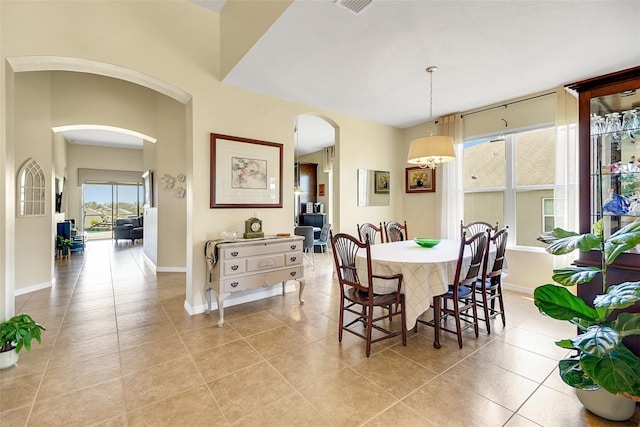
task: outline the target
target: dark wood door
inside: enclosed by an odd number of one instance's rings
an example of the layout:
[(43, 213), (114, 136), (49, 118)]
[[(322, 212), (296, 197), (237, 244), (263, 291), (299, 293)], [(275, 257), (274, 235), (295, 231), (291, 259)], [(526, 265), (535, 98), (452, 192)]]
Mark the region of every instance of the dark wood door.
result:
[(301, 212), (305, 212), (306, 204), (308, 202), (317, 203), (317, 164), (309, 163), (300, 163), (300, 185), (303, 191), (303, 192), (300, 196)]

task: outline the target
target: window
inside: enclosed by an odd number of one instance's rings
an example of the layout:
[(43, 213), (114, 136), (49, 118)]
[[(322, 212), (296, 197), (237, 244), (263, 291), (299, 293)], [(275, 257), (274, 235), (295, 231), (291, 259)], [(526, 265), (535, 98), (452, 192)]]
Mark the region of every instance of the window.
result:
[(44, 174), (38, 163), (34, 160), (30, 158), (23, 165), (18, 172), (17, 187), (17, 197), (18, 205), (17, 210), (18, 216), (41, 216), (45, 215), (45, 208), (46, 202), (45, 179)]
[(548, 127), (520, 132), (497, 138), (487, 138), (465, 142), (464, 147), (463, 179), (465, 192), (464, 201), (464, 223), (480, 220), (492, 223), (499, 222), (501, 227), (508, 224), (510, 243), (522, 246), (545, 246), (536, 240), (549, 226), (553, 228), (553, 194), (555, 167), (555, 128)]
[(554, 213), (554, 198), (542, 198), (542, 224), (543, 232), (551, 232), (555, 228)]

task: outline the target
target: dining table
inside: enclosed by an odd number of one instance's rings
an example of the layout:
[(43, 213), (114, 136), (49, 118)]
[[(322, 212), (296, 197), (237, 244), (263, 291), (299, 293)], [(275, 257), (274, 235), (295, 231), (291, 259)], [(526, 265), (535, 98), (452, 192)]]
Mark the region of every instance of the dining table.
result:
[[(371, 255), (372, 275), (391, 275), (400, 273), (404, 276), (401, 291), (405, 296), (406, 324), (407, 329), (413, 328), (418, 318), (433, 305), (434, 319), (434, 348), (440, 348), (440, 323), (438, 318), (440, 311), (440, 298), (433, 297), (447, 293), (449, 284), (454, 281), (461, 241), (444, 239), (432, 247), (422, 247), (412, 240), (401, 241), (371, 245)], [(374, 292), (380, 294), (395, 292), (398, 287), (391, 281), (373, 278), (373, 284)], [(367, 277), (366, 251), (359, 251), (356, 260), (356, 268), (360, 278)], [(463, 259), (463, 271), (467, 270), (471, 255), (465, 252)], [(492, 253), (495, 258), (495, 246), (491, 244), (490, 249), (490, 266)]]

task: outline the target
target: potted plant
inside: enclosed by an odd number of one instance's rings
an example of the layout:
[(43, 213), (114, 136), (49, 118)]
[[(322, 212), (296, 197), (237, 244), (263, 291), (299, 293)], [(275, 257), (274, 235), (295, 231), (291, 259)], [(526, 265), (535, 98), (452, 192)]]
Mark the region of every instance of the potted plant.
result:
[(70, 250), (72, 246), (72, 240), (61, 235), (57, 235), (56, 247), (62, 254), (64, 256), (68, 255)]
[(35, 322), (28, 314), (22, 314), (13, 317), (5, 321), (0, 324), (0, 370), (14, 365), (18, 359), (18, 354), (23, 347), (29, 352), (31, 348), (31, 340), (36, 339), (40, 344), (41, 340), (41, 332), (45, 327)]
[[(630, 307), (640, 300), (640, 282), (608, 283), (607, 269), (620, 254), (640, 244), (640, 218), (617, 231), (607, 238), (603, 238), (603, 219), (594, 224), (593, 233), (579, 234), (558, 228), (549, 233), (544, 233), (538, 240), (548, 243), (547, 252), (556, 255), (567, 254), (576, 249), (583, 251), (599, 249), (601, 254), (601, 266), (572, 266), (554, 270), (552, 279), (562, 286), (547, 284), (537, 287), (534, 292), (534, 302), (541, 312), (555, 319), (567, 321), (577, 326), (578, 336), (556, 342), (559, 347), (576, 350), (576, 354), (559, 362), (559, 373), (564, 382), (580, 391), (603, 389), (613, 394), (631, 399), (627, 409), (631, 411), (625, 419), (632, 417), (636, 401), (640, 401), (640, 358), (627, 348), (623, 342), (623, 338), (634, 335), (640, 335), (640, 313), (615, 311)], [(594, 298), (593, 308), (566, 288), (598, 279), (601, 293)], [(578, 396), (584, 404), (583, 393), (578, 392)], [(602, 414), (584, 405), (598, 415)]]

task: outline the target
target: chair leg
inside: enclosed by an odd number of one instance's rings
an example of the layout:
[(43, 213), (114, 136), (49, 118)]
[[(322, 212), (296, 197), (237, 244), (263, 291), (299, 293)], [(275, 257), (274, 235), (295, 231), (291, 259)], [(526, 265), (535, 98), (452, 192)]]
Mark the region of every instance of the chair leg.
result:
[(499, 284), (496, 290), (498, 297), (499, 305), (501, 313), (502, 323), (503, 321), (503, 326), (506, 326), (506, 323), (504, 305), (502, 291), (501, 284)]
[[(485, 322), (487, 330), (487, 332), (490, 336), (491, 332), (490, 321), (490, 311), (487, 297), (487, 293), (483, 290), (481, 295), (482, 299), (483, 309), (485, 318)], [(492, 299), (492, 303), (493, 305), (493, 301)]]
[(371, 347), (373, 318), (373, 307), (369, 307), (369, 310), (367, 310), (367, 314), (366, 323), (367, 327), (366, 342), (366, 356), (369, 357), (370, 355)]
[(339, 322), (339, 342), (342, 342), (343, 331), (344, 319), (344, 297), (345, 296), (341, 295), (340, 309)]
[(459, 302), (460, 301), (453, 301), (454, 311), (454, 318), (455, 322), (459, 348), (463, 348), (462, 339), (462, 334), (460, 317)]
[(406, 321), (405, 298), (404, 294), (401, 294), (400, 297), (401, 317), (402, 338), (402, 342), (403, 346), (407, 346), (407, 338)]

